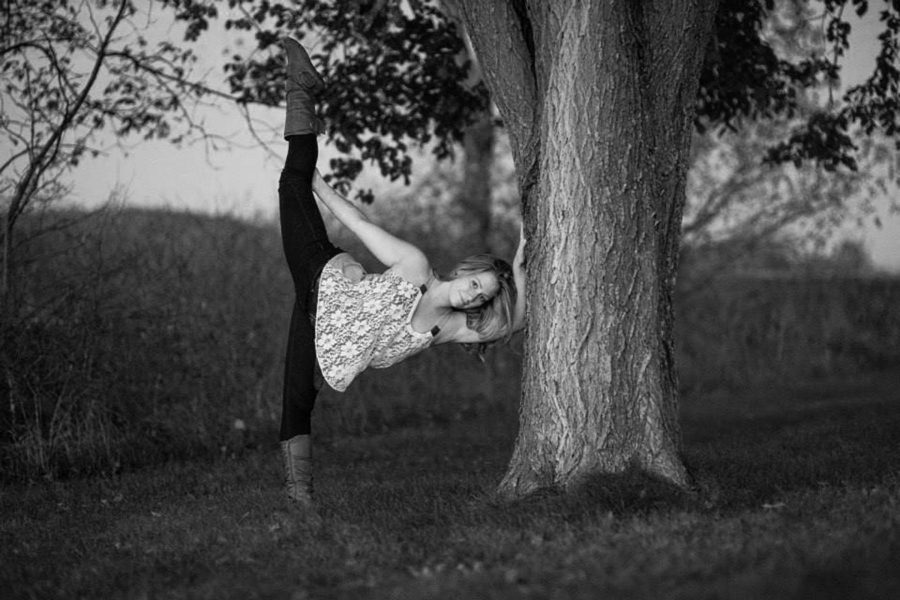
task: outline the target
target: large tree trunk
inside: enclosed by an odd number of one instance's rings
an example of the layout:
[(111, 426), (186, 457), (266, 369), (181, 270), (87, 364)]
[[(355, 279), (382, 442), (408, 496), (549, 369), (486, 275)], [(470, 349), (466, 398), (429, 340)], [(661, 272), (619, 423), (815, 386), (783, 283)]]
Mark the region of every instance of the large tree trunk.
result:
[(519, 437), (500, 493), (516, 497), (546, 486), (571, 486), (590, 474), (620, 472), (632, 465), (677, 484), (686, 484), (687, 476), (679, 456), (680, 436), (677, 420), (677, 380), (673, 358), (671, 294), (674, 282), (692, 112), (704, 48), (714, 12), (715, 1), (631, 0), (485, 3), (465, 1), (465, 19), (489, 86), (510, 132), (522, 196), (527, 237), (528, 321)]

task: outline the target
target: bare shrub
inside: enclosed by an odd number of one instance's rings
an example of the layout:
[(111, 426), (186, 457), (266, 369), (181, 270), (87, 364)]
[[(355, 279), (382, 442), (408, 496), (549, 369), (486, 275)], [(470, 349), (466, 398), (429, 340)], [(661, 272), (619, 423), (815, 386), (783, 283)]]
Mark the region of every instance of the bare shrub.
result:
[[(23, 291), (18, 320), (3, 325), (4, 371), (3, 467), (6, 474), (50, 476), (80, 470), (114, 470), (123, 465), (204, 452), (234, 441), (234, 424), (238, 418), (251, 431), (273, 421), (281, 375), (279, 314), (286, 312), (286, 294), (272, 291), (287, 289), (288, 282), (280, 261), (280, 247), (271, 227), (248, 225), (229, 218), (202, 218), (187, 214), (108, 209), (32, 239), (25, 249)], [(52, 218), (71, 221), (71, 213), (57, 213)]]

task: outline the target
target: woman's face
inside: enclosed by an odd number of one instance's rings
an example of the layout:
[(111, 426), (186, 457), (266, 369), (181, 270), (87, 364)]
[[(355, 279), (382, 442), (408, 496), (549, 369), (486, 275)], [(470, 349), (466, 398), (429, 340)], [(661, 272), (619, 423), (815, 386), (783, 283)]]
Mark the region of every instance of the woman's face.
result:
[(450, 303), (453, 308), (462, 310), (476, 308), (492, 299), (499, 292), (499, 285), (495, 274), (490, 272), (479, 273), (462, 275), (450, 281), (451, 286), (450, 293)]

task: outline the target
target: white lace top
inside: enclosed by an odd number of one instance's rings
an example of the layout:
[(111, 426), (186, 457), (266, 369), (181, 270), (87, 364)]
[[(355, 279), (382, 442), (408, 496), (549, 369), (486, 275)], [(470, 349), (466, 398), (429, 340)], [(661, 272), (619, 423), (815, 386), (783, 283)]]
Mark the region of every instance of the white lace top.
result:
[(419, 333), (412, 328), (411, 319), (424, 291), (390, 269), (381, 274), (364, 274), (358, 282), (348, 279), (344, 274), (348, 266), (362, 270), (347, 254), (340, 254), (330, 260), (323, 269), (319, 282), (315, 330), (315, 344), (318, 361), (325, 381), (335, 390), (344, 391), (358, 374), (368, 367), (385, 368), (425, 349), (433, 342), (433, 332)]

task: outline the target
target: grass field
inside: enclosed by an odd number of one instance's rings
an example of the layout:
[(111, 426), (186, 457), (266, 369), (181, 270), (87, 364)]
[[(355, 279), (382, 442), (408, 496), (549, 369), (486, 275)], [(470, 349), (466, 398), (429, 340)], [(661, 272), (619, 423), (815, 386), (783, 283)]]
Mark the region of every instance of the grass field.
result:
[(569, 495), (543, 494), (515, 504), (494, 504), (490, 492), (501, 476), (515, 436), (515, 414), (502, 410), (440, 425), (395, 430), (371, 436), (331, 436), (318, 446), (317, 484), (321, 522), (303, 521), (282, 502), (275, 447), (253, 449), (209, 461), (175, 462), (114, 476), (6, 485), (0, 493), (0, 585), (4, 598), (649, 598), (879, 598), (900, 598), (900, 372), (895, 370), (851, 379), (688, 396), (682, 405), (686, 459), (698, 482), (693, 492), (681, 492), (634, 474), (598, 479)]

